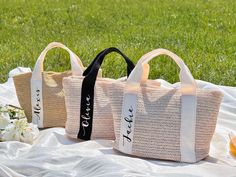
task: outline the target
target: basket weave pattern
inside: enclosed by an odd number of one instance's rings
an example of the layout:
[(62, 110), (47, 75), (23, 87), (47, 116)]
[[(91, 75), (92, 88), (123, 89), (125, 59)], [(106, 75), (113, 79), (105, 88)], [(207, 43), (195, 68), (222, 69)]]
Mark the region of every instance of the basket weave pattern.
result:
[[(179, 161), (181, 161), (180, 142), (181, 114), (181, 94), (179, 90), (175, 89), (167, 89), (159, 87), (154, 88), (152, 87), (141, 87), (138, 92), (137, 105), (137, 109), (135, 118), (133, 144), (131, 156), (132, 155), (143, 157)], [(197, 108), (195, 138), (195, 150), (196, 160), (198, 161), (206, 157), (209, 152), (210, 142), (215, 129), (217, 117), (222, 96), (221, 92), (199, 89), (197, 89)], [(119, 83), (114, 83), (111, 87), (111, 97), (115, 134), (116, 138), (114, 148), (119, 150), (120, 132), (120, 126), (122, 107), (125, 84)]]
[[(102, 78), (98, 78), (95, 85), (94, 101), (93, 122), (92, 130), (91, 139), (99, 138), (108, 139), (115, 139), (114, 131), (111, 107), (110, 103), (109, 92), (110, 78), (109, 81)], [(66, 131), (67, 135), (73, 138), (76, 138), (80, 128), (80, 112), (81, 96), (81, 92), (83, 77), (68, 77), (64, 78), (63, 82), (67, 112)]]
[[(50, 127), (63, 127), (65, 126), (66, 118), (66, 110), (65, 105), (64, 94), (62, 85), (62, 81), (63, 77), (67, 77), (71, 75), (71, 71), (67, 71), (62, 73), (53, 72), (49, 71), (47, 72), (43, 72), (42, 75), (42, 81), (43, 103), (43, 107), (44, 115), (43, 124), (45, 128)], [(31, 79), (32, 73), (24, 73), (26, 74), (21, 74), (13, 77), (17, 95), (19, 102), (21, 106), (25, 111), (28, 121), (30, 122), (32, 121), (31, 100)]]

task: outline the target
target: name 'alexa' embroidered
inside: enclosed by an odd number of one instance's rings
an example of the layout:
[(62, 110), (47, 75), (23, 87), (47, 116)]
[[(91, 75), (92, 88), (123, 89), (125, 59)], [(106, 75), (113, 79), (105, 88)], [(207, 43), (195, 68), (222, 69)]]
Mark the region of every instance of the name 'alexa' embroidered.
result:
[(32, 121), (33, 123), (38, 125), (39, 128), (42, 128), (43, 126), (44, 116), (43, 105), (44, 101), (43, 103), (42, 87), (42, 83), (38, 81), (32, 80), (31, 81), (31, 98), (32, 116)]
[(36, 98), (34, 99), (36, 99), (34, 103), (36, 104), (33, 106), (34, 110), (34, 114), (37, 118), (39, 122), (40, 120), (41, 106), (40, 105), (41, 101), (40, 96), (41, 92), (40, 89), (37, 88), (36, 91)]

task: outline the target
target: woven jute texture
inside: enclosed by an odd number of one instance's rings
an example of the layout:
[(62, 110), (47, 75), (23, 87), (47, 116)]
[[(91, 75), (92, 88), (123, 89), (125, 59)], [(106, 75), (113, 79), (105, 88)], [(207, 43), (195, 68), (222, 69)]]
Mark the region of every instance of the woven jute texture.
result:
[[(62, 78), (65, 77), (72, 75), (70, 71), (68, 71), (61, 73), (53, 72), (49, 71), (47, 72), (43, 72), (42, 75), (42, 82), (43, 104), (43, 115), (44, 119), (43, 120), (43, 124), (45, 128), (50, 127), (63, 127), (65, 126), (66, 118), (66, 110), (65, 105), (64, 94), (62, 84)], [(31, 100), (31, 79), (32, 73), (24, 73), (26, 74), (21, 74), (13, 77), (17, 95), (19, 102), (21, 106), (25, 111), (28, 121), (30, 122), (32, 121)]]
[[(113, 113), (112, 113), (110, 97), (111, 91), (110, 89), (113, 82), (118, 82), (123, 83), (127, 79), (124, 77), (116, 80), (107, 78), (97, 78), (94, 90), (95, 90), (94, 97), (94, 103), (93, 122), (91, 138), (92, 139), (100, 138), (105, 139), (115, 139), (114, 129), (113, 122)], [(63, 84), (65, 95), (66, 110), (67, 110), (66, 132), (69, 137), (76, 138), (79, 131), (80, 125), (80, 110), (81, 96), (81, 92), (83, 77), (77, 77), (71, 76), (73, 77), (68, 77), (63, 79)], [(151, 87), (155, 87), (160, 86), (160, 83), (157, 81), (148, 80), (147, 82)], [(144, 88), (147, 84), (143, 84)]]
[[(109, 96), (107, 95), (109, 94), (108, 85), (110, 84), (110, 80), (105, 79), (101, 78), (97, 78), (94, 90), (95, 90), (94, 95), (94, 104), (93, 119), (91, 139), (99, 138), (110, 139), (114, 139), (113, 117), (112, 114)], [(67, 112), (66, 131), (67, 135), (73, 138), (77, 138), (77, 135), (79, 131), (80, 125), (80, 110), (81, 96), (81, 92), (83, 77), (69, 77), (63, 79), (63, 83), (65, 95), (65, 100), (66, 104)]]
[[(140, 89), (137, 93), (137, 109), (134, 126), (133, 146), (131, 155), (142, 157), (160, 159), (177, 161), (181, 161), (180, 140), (181, 116), (181, 94), (179, 90), (175, 89), (168, 89), (160, 87), (140, 87)], [(196, 160), (198, 161), (204, 158), (209, 154), (210, 142), (214, 132), (222, 96), (221, 92), (209, 90), (197, 89), (197, 105), (196, 124), (195, 150)], [(122, 108), (123, 99), (125, 84), (116, 82), (112, 84), (110, 90), (112, 90), (111, 95), (111, 102), (114, 121), (115, 138), (115, 143), (114, 148), (119, 150), (120, 132), (120, 127)]]

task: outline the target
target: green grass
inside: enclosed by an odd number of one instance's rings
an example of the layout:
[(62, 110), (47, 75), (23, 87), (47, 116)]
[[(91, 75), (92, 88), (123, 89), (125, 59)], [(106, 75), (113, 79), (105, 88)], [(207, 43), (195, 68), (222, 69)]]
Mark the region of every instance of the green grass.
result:
[[(8, 72), (12, 69), (18, 66), (24, 66), (33, 68), (36, 60), (40, 53), (49, 42), (54, 41), (59, 41), (65, 44), (71, 49), (79, 55), (85, 66), (91, 62), (98, 52), (107, 47), (114, 46), (118, 47), (135, 62), (144, 54), (156, 48), (165, 48), (174, 52), (184, 60), (192, 72), (195, 78), (211, 82), (218, 84), (236, 86), (236, 0), (200, 0), (196, 1), (182, 0), (149, 1), (119, 0), (103, 0), (99, 1), (89, 0), (74, 1), (62, 0), (41, 1), (37, 0), (26, 1), (20, 0), (16, 1), (12, 0), (0, 0), (0, 82), (6, 81)], [(162, 78), (172, 82), (178, 81), (178, 68), (173, 62), (165, 57), (160, 57), (158, 61), (157, 59), (151, 61), (151, 68), (150, 79)], [(68, 54), (62, 50), (57, 49), (49, 52), (45, 65), (45, 70), (49, 70), (60, 71), (70, 69)], [(112, 77), (116, 78), (125, 74), (125, 64), (117, 55), (113, 54), (108, 56), (103, 65), (103, 72), (106, 77)]]

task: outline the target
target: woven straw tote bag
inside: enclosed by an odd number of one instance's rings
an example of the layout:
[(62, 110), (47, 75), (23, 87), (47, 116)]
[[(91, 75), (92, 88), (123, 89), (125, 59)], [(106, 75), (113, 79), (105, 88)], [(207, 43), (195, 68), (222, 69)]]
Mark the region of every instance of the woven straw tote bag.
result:
[[(113, 82), (110, 90), (112, 91), (110, 97), (114, 121), (115, 139), (114, 148), (124, 153), (140, 157), (169, 160), (193, 163), (205, 158), (208, 154), (211, 140), (215, 129), (218, 113), (222, 97), (221, 92), (217, 90), (203, 89), (198, 88), (196, 83), (188, 68), (178, 56), (171, 52), (165, 49), (157, 49), (141, 57), (136, 66), (129, 76), (126, 82)], [(181, 87), (170, 89), (159, 86), (155, 88), (147, 85), (143, 87), (139, 84), (142, 76), (142, 65), (147, 63), (153, 58), (160, 55), (166, 55), (173, 59), (180, 68), (180, 75)]]
[[(114, 135), (113, 122), (110, 101), (108, 96), (109, 94), (109, 85), (116, 80), (107, 78), (97, 78), (97, 74), (99, 69), (100, 68), (105, 56), (111, 52), (115, 52), (121, 55), (125, 60), (127, 64), (127, 71), (128, 75), (133, 70), (134, 66), (133, 62), (129, 58), (116, 48), (111, 47), (98, 54), (94, 60), (88, 68), (83, 72), (83, 77), (79, 76), (73, 76), (67, 77), (63, 79), (63, 86), (65, 95), (66, 111), (67, 109), (66, 133), (69, 137), (78, 139), (87, 140), (99, 138), (108, 139), (113, 139), (116, 137)], [(126, 78), (122, 78), (118, 80), (123, 83)]]
[[(28, 119), (28, 121), (38, 125), (39, 128), (54, 127), (65, 127), (66, 117), (65, 103), (62, 83), (62, 78), (68, 76), (72, 74), (77, 76), (81, 76), (83, 72), (84, 68), (80, 59), (68, 48), (64, 45), (60, 43), (56, 42), (52, 42), (43, 50), (36, 62), (33, 72), (18, 75), (13, 77), (17, 95), (19, 102), (21, 106), (24, 110)], [(70, 59), (72, 71), (61, 72), (63, 73), (48, 71), (43, 71), (43, 64), (46, 54), (49, 50), (55, 48), (61, 48), (67, 51), (70, 55)]]

